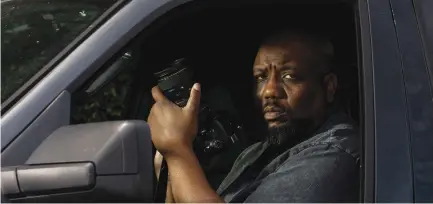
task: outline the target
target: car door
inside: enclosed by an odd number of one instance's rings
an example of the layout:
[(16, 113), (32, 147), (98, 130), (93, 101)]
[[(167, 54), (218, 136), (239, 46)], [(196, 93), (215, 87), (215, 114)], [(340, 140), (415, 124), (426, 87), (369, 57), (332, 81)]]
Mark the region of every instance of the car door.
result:
[[(368, 1), (370, 23), (372, 72), (370, 76), (373, 78), (373, 97), (371, 101), (374, 117), (365, 123), (373, 125), (374, 139), (366, 133), (364, 154), (366, 159), (365, 168), (366, 172), (364, 180), (367, 189), (373, 188), (373, 191), (366, 191), (364, 198), (377, 202), (432, 202), (432, 169), (430, 164), (432, 160), (432, 126), (433, 110), (431, 82), (431, 74), (427, 65), (425, 57), (429, 48), (427, 44), (423, 46), (422, 42), (429, 42), (430, 38), (424, 33), (431, 23), (422, 11), (431, 10), (431, 1), (423, 1), (391, 0), (389, 1)], [(422, 19), (416, 19), (414, 4), (418, 11), (417, 15), (424, 15)]]
[(413, 202), (433, 202), (433, 166), (431, 165), (433, 161), (433, 124), (433, 103), (431, 62), (432, 58), (431, 54), (432, 46), (432, 31), (433, 19), (430, 11), (433, 9), (433, 1), (417, 0), (410, 1), (400, 0), (393, 0), (391, 3), (399, 45), (404, 83), (408, 106), (407, 113), (409, 130), (412, 175), (413, 179)]
[[(414, 193), (413, 186), (414, 178), (412, 166), (410, 127), (408, 96), (406, 92), (404, 72), (400, 50), (398, 35), (396, 29), (399, 25), (391, 5), (402, 2), (395, 1), (359, 1), (360, 23), (362, 54), (363, 73), (361, 74), (364, 88), (363, 94), (364, 100), (363, 110), (364, 114), (363, 128), (364, 134), (364, 202), (414, 202)], [(398, 20), (407, 20), (403, 18)]]
[(133, 1), (119, 1), (107, 12), (99, 24), (91, 25), (98, 28), (85, 33), (75, 46), (66, 51), (63, 58), (57, 60), (49, 72), (40, 77), (38, 81), (25, 88), (27, 91), (12, 104), (3, 112), (1, 125), (2, 133), (2, 166), (22, 165), (39, 144), (51, 133), (59, 127), (70, 124), (71, 94), (85, 83), (109, 59), (142, 30), (161, 15), (172, 8), (186, 1), (171, 1), (167, 0), (153, 1), (131, 0)]

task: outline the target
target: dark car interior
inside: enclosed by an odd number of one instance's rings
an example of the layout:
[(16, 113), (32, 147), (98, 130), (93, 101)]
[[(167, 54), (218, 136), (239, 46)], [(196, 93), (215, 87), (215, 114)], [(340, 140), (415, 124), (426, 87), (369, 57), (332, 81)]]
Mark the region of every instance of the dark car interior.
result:
[[(357, 27), (355, 6), (345, 1), (337, 1), (333, 3), (297, 3), (282, 1), (242, 1), (238, 4), (221, 1), (201, 1), (185, 4), (168, 12), (146, 29), (133, 41), (119, 53), (115, 55), (111, 61), (77, 92), (73, 96), (73, 104), (77, 104), (72, 111), (72, 123), (76, 124), (104, 120), (135, 119), (146, 120), (153, 101), (149, 90), (157, 84), (154, 73), (162, 70), (177, 59), (186, 58), (194, 73), (194, 80), (202, 84), (204, 97), (202, 98), (213, 110), (224, 110), (243, 127), (242, 144), (212, 158), (212, 162), (206, 164), (204, 168), (212, 186), (216, 188), (229, 171), (234, 160), (243, 148), (261, 139), (264, 129), (260, 114), (255, 109), (253, 89), (252, 64), (257, 50), (262, 39), (273, 32), (283, 29), (297, 28), (320, 34), (330, 39), (334, 46), (336, 58), (333, 69), (339, 78), (338, 102), (355, 121), (359, 121), (360, 114), (358, 76)], [(116, 70), (112, 65), (126, 58), (126, 63)], [(102, 87), (93, 89), (96, 82)], [(117, 101), (118, 105), (109, 104), (110, 101)], [(96, 100), (98, 106), (91, 106)], [(111, 95), (112, 89), (118, 93)]]
[(235, 106), (244, 123), (251, 124), (252, 92), (252, 78), (251, 74), (252, 64), (257, 50), (262, 39), (273, 32), (284, 29), (297, 28), (320, 34), (330, 39), (335, 47), (336, 58), (334, 71), (339, 75), (340, 89), (339, 93), (341, 102), (354, 119), (358, 121), (357, 98), (358, 86), (355, 12), (351, 4), (299, 4), (251, 3), (251, 4), (227, 6), (218, 5), (202, 8), (198, 5), (185, 5), (167, 13), (166, 18), (157, 21), (153, 31), (150, 36), (146, 36), (141, 44), (140, 57), (140, 62), (142, 74), (136, 77), (142, 77), (143, 81), (152, 81), (145, 78), (177, 59), (185, 57), (194, 63), (193, 67), (196, 79), (203, 84), (204, 89), (219, 85), (229, 92)]

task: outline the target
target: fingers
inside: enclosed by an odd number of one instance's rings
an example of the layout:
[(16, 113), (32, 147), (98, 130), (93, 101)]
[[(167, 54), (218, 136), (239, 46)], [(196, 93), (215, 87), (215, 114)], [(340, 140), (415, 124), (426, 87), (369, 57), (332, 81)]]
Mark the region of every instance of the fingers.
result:
[(200, 104), (200, 100), (201, 94), (200, 85), (199, 83), (195, 83), (192, 88), (191, 90), (190, 97), (188, 101), (186, 107), (185, 105), (185, 109), (187, 109), (194, 112), (194, 113), (198, 113), (199, 108)]
[(152, 95), (152, 96), (154, 99), (154, 100), (158, 102), (159, 101), (163, 101), (167, 100), (167, 99), (159, 88), (160, 87), (157, 86), (153, 87), (151, 91)]
[[(200, 84), (196, 83), (192, 87), (189, 99), (185, 107), (183, 108), (194, 112), (197, 112), (199, 108), (200, 104), (200, 100), (201, 92)], [(152, 91), (152, 96), (156, 102), (168, 101), (168, 100), (164, 95), (160, 89), (156, 86), (152, 88), (151, 93)]]

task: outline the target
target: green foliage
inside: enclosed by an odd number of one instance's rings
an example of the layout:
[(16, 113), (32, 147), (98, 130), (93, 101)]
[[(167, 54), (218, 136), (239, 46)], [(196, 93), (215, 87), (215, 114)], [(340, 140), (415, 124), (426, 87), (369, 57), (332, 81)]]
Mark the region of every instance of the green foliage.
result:
[(108, 1), (104, 4), (99, 5), (88, 2), (72, 1), (24, 1), (11, 1), (2, 4), (1, 27), (2, 42), (1, 49), (1, 100), (2, 102), (12, 95), (15, 91), (28, 81), (45, 65), (89, 26), (112, 2)]
[[(28, 81), (45, 65), (80, 34), (116, 0), (96, 1), (83, 0), (65, 1), (58, 0), (54, 1), (42, 1), (13, 1), (2, 4), (2, 27), (1, 32), (2, 36), (1, 85), (1, 101), (3, 102)], [(125, 102), (130, 85), (132, 81), (132, 74), (128, 71), (124, 71), (95, 95), (83, 97), (72, 104), (72, 119), (73, 123), (79, 123), (94, 122), (120, 119), (124, 117), (127, 109)]]
[(131, 86), (133, 81), (133, 68), (136, 66), (129, 66), (123, 68), (122, 72), (95, 94), (91, 96), (80, 97), (80, 99), (76, 101), (72, 104), (72, 113), (71, 111), (72, 119), (71, 123), (75, 124), (116, 120), (120, 120), (125, 118), (127, 109), (128, 108), (126, 103), (129, 91), (131, 90)]

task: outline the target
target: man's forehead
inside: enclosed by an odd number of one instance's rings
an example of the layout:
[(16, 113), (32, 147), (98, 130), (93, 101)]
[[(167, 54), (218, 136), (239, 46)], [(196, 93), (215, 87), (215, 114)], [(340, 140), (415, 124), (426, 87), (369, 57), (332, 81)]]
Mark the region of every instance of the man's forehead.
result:
[(312, 53), (308, 46), (300, 42), (295, 42), (291, 43), (287, 43), (276, 45), (265, 45), (261, 46), (258, 52), (255, 60), (255, 64), (279, 64), (294, 60), (302, 60), (307, 57), (313, 57)]
[(261, 51), (264, 47), (268, 50), (277, 48), (282, 49), (290, 50), (294, 50), (298, 51), (303, 50), (304, 52), (308, 51), (317, 55), (324, 55), (332, 57), (334, 56), (334, 48), (331, 42), (327, 39), (321, 37), (321, 36), (299, 30), (287, 30), (272, 35), (264, 40), (261, 46)]
[(256, 59), (256, 63), (264, 63), (268, 64), (269, 63), (282, 63), (288, 55), (288, 51), (282, 48), (274, 47), (261, 47), (258, 52), (257, 55)]

